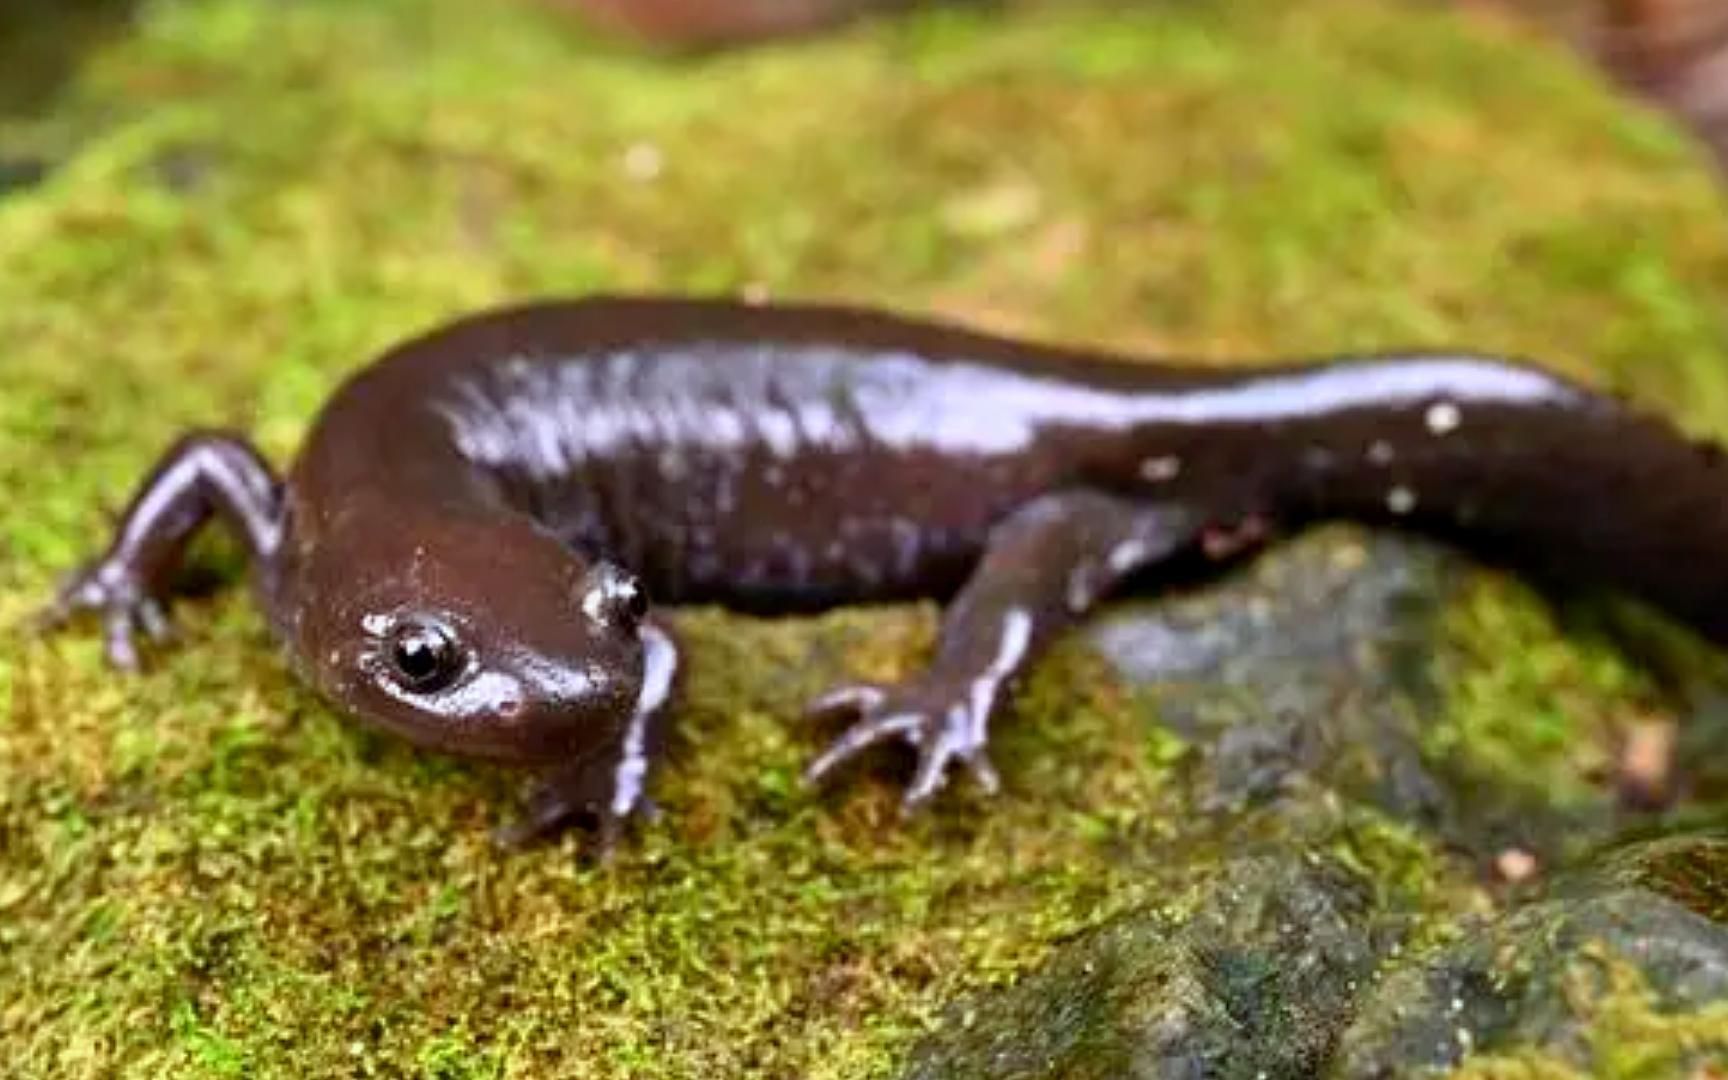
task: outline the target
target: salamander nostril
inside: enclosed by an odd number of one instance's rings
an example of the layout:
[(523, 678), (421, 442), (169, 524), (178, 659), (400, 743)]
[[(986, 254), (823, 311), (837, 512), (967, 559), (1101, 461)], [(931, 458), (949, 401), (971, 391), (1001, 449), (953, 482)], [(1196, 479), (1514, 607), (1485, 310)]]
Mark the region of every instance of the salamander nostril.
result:
[(517, 697), (506, 697), (498, 701), (496, 705), (496, 711), (499, 717), (505, 720), (513, 720), (520, 716), (523, 711), (523, 701)]

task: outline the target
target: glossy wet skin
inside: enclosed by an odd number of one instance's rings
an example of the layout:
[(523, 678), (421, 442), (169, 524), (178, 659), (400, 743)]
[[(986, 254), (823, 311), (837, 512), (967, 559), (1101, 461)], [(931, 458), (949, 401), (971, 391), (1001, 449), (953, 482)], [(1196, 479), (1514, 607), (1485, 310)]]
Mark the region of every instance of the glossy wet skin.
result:
[(575, 759), (596, 744), (617, 741), (641, 689), (643, 656), (637, 627), (646, 613), (646, 593), (630, 574), (609, 563), (587, 563), (528, 522), (494, 522), (408, 510), (384, 520), (361, 519), (345, 527), (364, 531), (364, 538), (325, 534), (300, 548), (296, 577), (283, 585), (296, 597), (318, 596), (320, 603), (292, 603), (290, 643), (310, 681), (331, 699), (428, 748), (524, 764)]
[(1530, 367), (1489, 358), (1429, 353), (1232, 372), (1130, 362), (839, 307), (750, 307), (722, 302), (604, 299), (489, 312), (406, 343), (334, 395), (283, 481), (238, 437), (210, 432), (177, 443), (140, 489), (107, 552), (71, 581), (57, 608), (100, 612), (116, 662), (134, 665), (133, 634), (160, 630), (166, 583), (188, 535), (214, 514), (251, 549), (262, 604), (301, 671), (339, 707), (428, 747), (541, 767), (546, 778), (512, 838), (528, 838), (592, 810), (608, 833), (645, 804), (643, 781), (678, 668), (665, 607), (701, 601), (768, 613), (931, 595), (948, 604), (929, 669), (897, 685), (841, 687), (812, 706), (855, 721), (810, 770), (818, 779), (878, 742), (907, 741), (919, 755), (906, 805), (924, 804), (958, 766), (988, 789), (999, 782), (987, 754), (989, 723), (1043, 646), (1127, 579), (1192, 548), (1218, 557), (1314, 517), (1341, 516), (1440, 530), (1560, 573), (1605, 578), (1728, 640), (1720, 553), (1728, 548), (1728, 481), (1718, 455), (1609, 400)]

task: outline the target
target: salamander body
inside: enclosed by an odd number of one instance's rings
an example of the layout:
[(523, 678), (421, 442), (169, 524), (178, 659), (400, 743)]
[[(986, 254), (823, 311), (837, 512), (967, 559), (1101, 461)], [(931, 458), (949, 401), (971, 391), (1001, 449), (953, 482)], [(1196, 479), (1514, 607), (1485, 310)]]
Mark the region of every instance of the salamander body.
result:
[(947, 601), (940, 639), (927, 670), (898, 685), (844, 685), (812, 705), (853, 723), (810, 767), (818, 779), (871, 745), (902, 739), (919, 755), (906, 804), (924, 804), (958, 765), (993, 790), (987, 731), (1011, 684), (1051, 639), (1123, 582), (1194, 548), (1216, 553), (1319, 517), (1398, 523), (1482, 542), (1550, 571), (1603, 580), (1637, 594), (1720, 641), (1728, 637), (1728, 478), (1717, 452), (1608, 397), (1519, 362), (1460, 354), (1385, 355), (1245, 370), (1155, 363), (1007, 339), (853, 308), (603, 297), (525, 306), (471, 316), (402, 345), (350, 379), (331, 399), (283, 477), (235, 433), (194, 432), (173, 445), (136, 493), (105, 552), (69, 579), (52, 613), (97, 612), (116, 665), (137, 666), (136, 636), (163, 634), (168, 586), (189, 537), (213, 516), (242, 538), (267, 618), (303, 676), (341, 709), (434, 749), (533, 766), (542, 780), (508, 838), (526, 839), (593, 812), (609, 838), (645, 801), (643, 783), (675, 685), (679, 651), (665, 609), (700, 602), (771, 614), (925, 596)]

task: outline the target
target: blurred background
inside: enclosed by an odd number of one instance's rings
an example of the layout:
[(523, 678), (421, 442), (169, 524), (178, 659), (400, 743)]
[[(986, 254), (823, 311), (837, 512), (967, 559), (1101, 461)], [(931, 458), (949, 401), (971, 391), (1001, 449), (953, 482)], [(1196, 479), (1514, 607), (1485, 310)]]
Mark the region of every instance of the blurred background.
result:
[[(1449, 0), (1466, 9), (1511, 14), (1548, 30), (1590, 57), (1623, 86), (1672, 111), (1699, 134), (1721, 160), (1728, 152), (1728, 6), (1715, 0)], [(932, 0), (538, 0), (582, 23), (648, 49), (709, 50), (819, 32), (851, 19)], [(111, 36), (124, 33), (140, 0), (9, 0), (0, 16), (0, 109), (14, 114), (41, 107), (75, 66), (81, 51)], [(36, 165), (12, 163), (10, 176), (33, 174)], [(1448, 0), (1410, 0), (1422, 4), (1443, 4)], [(991, 0), (947, 0), (975, 4)]]
[(1499, 6), (1539, 21), (1598, 62), (1623, 85), (1676, 114), (1710, 146), (1719, 163), (1728, 161), (1728, 6), (1714, 0), (1465, 0), (1469, 5)]

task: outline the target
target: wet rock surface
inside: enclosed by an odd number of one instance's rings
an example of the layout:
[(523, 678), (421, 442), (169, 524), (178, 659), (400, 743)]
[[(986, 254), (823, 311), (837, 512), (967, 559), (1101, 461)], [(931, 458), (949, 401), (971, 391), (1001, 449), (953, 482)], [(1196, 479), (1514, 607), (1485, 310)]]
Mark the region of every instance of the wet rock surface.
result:
[(1092, 629), (1091, 640), (1122, 677), (1156, 695), (1162, 721), (1197, 745), (1203, 763), (1196, 776), (1195, 806), (1214, 814), (1261, 805), (1299, 779), (1313, 781), (1485, 859), (1510, 846), (1551, 854), (1581, 828), (1600, 828), (1612, 812), (1605, 800), (1571, 808), (1555, 805), (1538, 789), (1498, 788), (1464, 759), (1438, 756), (1425, 750), (1426, 727), (1447, 707), (1441, 675), (1432, 659), (1442, 645), (1444, 609), (1472, 571), (1466, 557), (1424, 538), (1335, 527), (1284, 543), (1240, 573), (1174, 602), (1155, 597), (1111, 611)]
[[(1427, 956), (1391, 966), (1364, 1001), (1359, 1015), (1338, 1046), (1335, 1074), (1348, 1077), (1383, 1077), (1456, 1067), (1468, 1054), (1534, 1050), (1596, 1076), (1612, 1072), (1617, 1051), (1603, 1014), (1630, 1005), (1648, 1013), (1647, 1022), (1728, 1001), (1728, 845), (1718, 836), (1650, 841), (1613, 853), (1557, 883), (1547, 894), (1493, 919), (1471, 920), (1457, 927), (1457, 941)], [(1654, 1040), (1650, 1075), (1679, 1075), (1720, 1062), (1728, 1051), (1728, 1029), (1688, 1031), (1677, 1025)]]
[(1173, 919), (1156, 910), (1128, 915), (1062, 951), (1050, 965), (1007, 994), (965, 1003), (951, 1017), (953, 1036), (928, 1043), (905, 1074), (908, 1078), (985, 1077), (1256, 1076), (1307, 1076), (1323, 1065), (1350, 1009), (1353, 991), (1372, 971), (1381, 933), (1374, 927), (1372, 891), (1362, 878), (1332, 860), (1287, 853), (1237, 859), (1226, 863), (1189, 919)]
[[(944, 1029), (920, 1048), (904, 1075), (911, 1080), (977, 1077), (1385, 1077), (1444, 1074), (1474, 1056), (1514, 1056), (1611, 1076), (1623, 1054), (1650, 1067), (1640, 1075), (1679, 1075), (1720, 1062), (1728, 1047), (1720, 1006), (1728, 996), (1728, 928), (1719, 917), (1728, 898), (1728, 847), (1717, 837), (1635, 844), (1578, 873), (1547, 894), (1496, 917), (1474, 917), (1449, 928), (1451, 943), (1402, 955), (1411, 921), (1378, 905), (1365, 880), (1322, 855), (1271, 855), (1233, 860), (1199, 895), (1186, 919), (1155, 910), (1130, 914), (1059, 951), (1048, 965), (1012, 989), (966, 1001), (951, 1010)], [(1685, 866), (1679, 896), (1670, 891), (1675, 863)], [(1639, 1042), (1628, 1055), (1621, 1038)]]
[[(1728, 997), (1728, 843), (1711, 830), (1614, 843), (1626, 820), (1604, 795), (1585, 807), (1546, 806), (1526, 791), (1494, 789), (1495, 779), (1434, 756), (1423, 729), (1448, 708), (1431, 659), (1445, 647), (1445, 610), (1476, 571), (1447, 549), (1397, 537), (1332, 528), (1268, 554), (1245, 573), (1184, 598), (1115, 611), (1091, 630), (1093, 644), (1125, 678), (1154, 687), (1164, 720), (1191, 741), (1190, 802), (1198, 811), (1162, 855), (1191, 864), (1175, 876), (1201, 882), (1184, 895), (1131, 912), (1063, 947), (1018, 985), (958, 1002), (912, 1058), (904, 1077), (1387, 1077), (1431, 1074), (1506, 1059), (1614, 1076), (1628, 1059), (1681, 1075), (1728, 1054), (1728, 1029), (1710, 1009)], [(1353, 832), (1391, 822), (1481, 866), (1483, 888), (1451, 905), (1362, 872), (1344, 853)], [(1491, 893), (1492, 855), (1511, 851), (1551, 874)]]
[(1432, 706), (1436, 693), (1425, 661), (1455, 566), (1447, 552), (1425, 542), (1333, 529), (1272, 550), (1241, 573), (1175, 602), (1148, 594), (1147, 602), (1113, 609), (1091, 629), (1092, 640), (1121, 676), (1158, 694), (1163, 722), (1201, 747), (1205, 760), (1196, 797), (1200, 806), (1215, 811), (1241, 809), (1264, 801), (1302, 775), (1312, 775), (1380, 804), (1400, 817), (1429, 823), (1445, 815), (1444, 796), (1418, 760), (1418, 712)]

